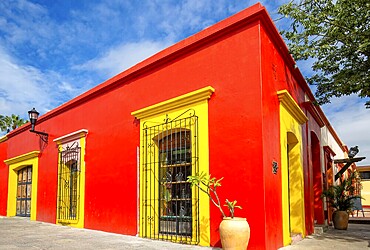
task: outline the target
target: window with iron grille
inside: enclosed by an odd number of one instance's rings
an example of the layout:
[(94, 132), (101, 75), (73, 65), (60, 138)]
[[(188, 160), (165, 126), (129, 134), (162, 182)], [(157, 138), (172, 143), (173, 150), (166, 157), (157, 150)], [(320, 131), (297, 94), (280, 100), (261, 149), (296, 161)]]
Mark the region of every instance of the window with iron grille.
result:
[(59, 222), (67, 222), (74, 221), (78, 220), (79, 200), (80, 169), (80, 154), (81, 150), (76, 141), (75, 143), (65, 148), (61, 147), (59, 154), (59, 165), (58, 178), (59, 182), (58, 193), (58, 207), (57, 218)]
[(142, 236), (148, 238), (168, 240), (193, 244), (199, 243), (199, 199), (198, 190), (191, 188), (190, 183), (187, 182), (187, 176), (191, 175), (198, 171), (198, 118), (193, 110), (188, 110), (176, 118), (172, 119), (167, 116), (163, 123), (149, 126), (150, 122), (146, 122), (143, 126), (143, 132), (142, 157), (143, 161), (142, 178), (142, 190), (141, 199), (144, 206), (141, 213), (142, 219)]

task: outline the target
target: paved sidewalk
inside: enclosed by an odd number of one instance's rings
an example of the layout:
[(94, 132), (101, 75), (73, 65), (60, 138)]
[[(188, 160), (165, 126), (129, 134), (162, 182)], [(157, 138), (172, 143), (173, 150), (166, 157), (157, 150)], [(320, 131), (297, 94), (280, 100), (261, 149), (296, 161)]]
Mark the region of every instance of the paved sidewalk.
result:
[[(128, 236), (117, 234), (85, 229), (79, 229), (47, 223), (31, 221), (27, 218), (13, 217), (4, 217), (0, 216), (0, 249), (8, 250), (15, 249), (69, 249), (95, 249), (110, 250), (119, 249), (142, 250), (178, 249), (181, 250), (209, 250), (217, 248), (194, 246), (161, 241), (150, 240), (132, 236)], [(281, 248), (279, 250), (323, 250), (327, 249), (340, 250), (357, 250), (366, 249), (370, 250), (370, 224), (354, 224), (350, 223), (348, 230), (336, 230), (332, 228), (320, 235), (311, 235), (293, 245)]]
[(115, 249), (148, 250), (176, 249), (183, 250), (209, 250), (213, 248), (179, 244), (168, 242), (145, 239), (133, 236), (129, 236), (93, 230), (72, 228), (70, 227), (34, 221), (30, 221), (28, 218), (12, 217), (4, 217), (0, 216), (0, 249), (8, 250), (15, 249), (50, 249), (54, 250), (63, 249), (88, 249), (111, 250)]
[(353, 250), (370, 249), (370, 224), (354, 224), (350, 223), (347, 230), (337, 230), (331, 227), (327, 231), (322, 234), (318, 235), (311, 235), (293, 245), (287, 246), (279, 249), (282, 250), (322, 250), (326, 249), (341, 250)]

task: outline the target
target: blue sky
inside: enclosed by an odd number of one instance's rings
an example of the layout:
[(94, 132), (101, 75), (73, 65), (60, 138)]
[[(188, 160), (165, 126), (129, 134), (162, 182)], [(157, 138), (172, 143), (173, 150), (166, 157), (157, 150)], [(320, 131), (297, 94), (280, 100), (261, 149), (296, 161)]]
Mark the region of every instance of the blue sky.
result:
[[(257, 2), (256, 1), (228, 0), (189, 0), (185, 1), (173, 0), (111, 0), (107, 1), (89, 0), (1, 0), (0, 8), (0, 114), (7, 115), (15, 113), (27, 119), (27, 111), (34, 107), (42, 114), (73, 98), (155, 53)], [(370, 164), (370, 133), (367, 128), (370, 124), (370, 111), (364, 108), (363, 101), (353, 96), (333, 100), (332, 103), (323, 107), (329, 119), (343, 141), (349, 146), (360, 145), (360, 155), (369, 157), (365, 163)], [(268, 10), (273, 19), (277, 18), (277, 7), (289, 0), (260, 1)], [(309, 63), (299, 62), (300, 69), (304, 75), (311, 72)], [(287, 25), (283, 19), (275, 23), (279, 29)]]

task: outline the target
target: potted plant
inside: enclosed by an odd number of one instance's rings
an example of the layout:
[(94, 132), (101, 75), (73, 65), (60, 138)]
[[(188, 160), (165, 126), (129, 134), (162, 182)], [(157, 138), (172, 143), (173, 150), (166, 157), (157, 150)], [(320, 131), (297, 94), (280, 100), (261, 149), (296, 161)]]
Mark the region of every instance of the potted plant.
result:
[(362, 197), (356, 194), (356, 181), (357, 183), (359, 178), (358, 173), (354, 170), (347, 179), (340, 179), (339, 185), (332, 185), (326, 190), (322, 192), (322, 198), (325, 197), (330, 206), (334, 209), (334, 212), (332, 218), (334, 224), (334, 228), (342, 230), (346, 230), (348, 226), (349, 214), (353, 208), (353, 203), (354, 199), (360, 198)]
[(202, 173), (191, 176), (188, 176), (187, 180), (192, 186), (196, 186), (203, 192), (207, 194), (210, 200), (220, 211), (223, 217), (223, 219), (219, 227), (221, 242), (223, 249), (232, 249), (236, 250), (241, 249), (245, 250), (247, 248), (250, 236), (250, 228), (246, 218), (234, 217), (234, 212), (235, 208), (243, 209), (242, 207), (236, 205), (237, 201), (230, 201), (226, 198), (224, 206), (228, 207), (230, 213), (229, 217), (225, 214), (221, 205), (220, 199), (217, 193), (217, 188), (221, 186), (221, 180), (224, 178), (217, 179), (208, 174)]

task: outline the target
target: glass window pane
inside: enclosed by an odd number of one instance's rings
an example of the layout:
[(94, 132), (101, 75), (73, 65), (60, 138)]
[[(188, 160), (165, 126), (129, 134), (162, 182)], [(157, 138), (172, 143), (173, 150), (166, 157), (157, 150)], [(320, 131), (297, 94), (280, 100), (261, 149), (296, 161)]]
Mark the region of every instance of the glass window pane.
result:
[(27, 169), (23, 169), (22, 173), (23, 171), (22, 176), (23, 176), (22, 181), (25, 182), (27, 181)]
[(21, 197), (24, 198), (26, 197), (26, 185), (24, 184), (22, 185), (21, 186), (21, 191), (22, 189), (21, 193)]
[(31, 205), (31, 200), (27, 200), (26, 203), (26, 215), (30, 215)]
[(21, 198), (21, 185), (18, 185), (17, 190), (17, 198)]
[(24, 200), (22, 200), (21, 203), (20, 214), (23, 215), (25, 214), (26, 201)]
[(32, 168), (30, 167), (28, 168), (27, 181), (30, 182), (32, 181)]
[(21, 205), (20, 200), (17, 200), (16, 210), (16, 214), (19, 215), (20, 213), (20, 207)]
[(27, 198), (31, 198), (32, 189), (32, 185), (30, 184), (28, 184), (27, 187)]

